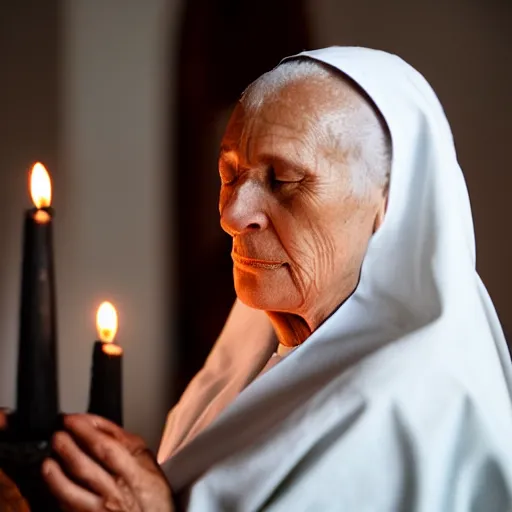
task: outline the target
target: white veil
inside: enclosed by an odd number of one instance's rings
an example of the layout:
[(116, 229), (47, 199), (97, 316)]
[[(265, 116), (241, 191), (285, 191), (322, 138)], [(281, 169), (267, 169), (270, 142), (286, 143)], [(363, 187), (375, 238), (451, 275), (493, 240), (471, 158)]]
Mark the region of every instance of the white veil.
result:
[[(251, 510), (265, 502), (278, 486), (276, 475), (251, 474), (251, 481), (233, 476), (258, 460), (264, 465), (278, 452), (283, 468), (294, 466), (288, 441), (297, 435), (304, 449), (324, 436), (322, 425), (329, 423), (324, 414), (324, 402), (334, 401), (325, 412), (339, 426), (357, 409), (363, 407), (362, 417), (371, 418), (377, 431), (388, 423), (390, 412), (373, 399), (384, 394), (405, 417), (425, 417), (425, 410), (432, 411), (432, 417), (443, 418), (450, 405), (442, 405), (452, 394), (464, 396), (497, 453), (512, 441), (511, 365), (503, 333), (491, 301), (476, 272), (474, 234), (468, 194), (456, 156), (452, 135), (441, 105), (428, 83), (415, 69), (396, 56), (381, 51), (351, 47), (334, 47), (300, 54), (304, 58), (315, 59), (345, 73), (367, 93), (385, 118), (392, 136), (393, 154), (388, 212), (382, 226), (370, 241), (357, 290), (305, 343), (267, 373), (253, 380), (275, 349), (276, 342), (265, 314), (236, 303), (223, 331), (203, 368), (170, 414), (158, 457), (176, 492), (194, 485), (190, 504), (209, 503), (206, 497), (227, 492), (234, 501), (235, 485), (242, 489), (239, 510)], [(193, 428), (199, 417), (206, 414), (213, 401), (229, 396), (232, 402), (208, 428), (198, 434)], [(420, 447), (423, 434), (415, 432)], [(341, 456), (357, 457), (350, 450)]]

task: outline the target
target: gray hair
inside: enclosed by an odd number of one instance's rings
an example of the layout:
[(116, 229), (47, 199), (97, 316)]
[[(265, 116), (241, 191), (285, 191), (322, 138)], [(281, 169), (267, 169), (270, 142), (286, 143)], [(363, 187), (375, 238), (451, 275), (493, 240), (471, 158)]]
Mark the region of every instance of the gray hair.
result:
[[(342, 102), (344, 106), (340, 108), (333, 107), (332, 111), (323, 115), (319, 121), (323, 127), (329, 143), (335, 151), (343, 155), (349, 167), (353, 170), (351, 178), (353, 191), (359, 194), (364, 194), (370, 184), (387, 190), (391, 168), (392, 146), (390, 132), (382, 115), (373, 102), (364, 91), (350, 79), (320, 62), (305, 57), (286, 61), (270, 71), (262, 75), (245, 90), (240, 100), (245, 109), (250, 112), (257, 112), (265, 102), (273, 97), (288, 84), (306, 79), (311, 83), (317, 83), (320, 89), (331, 93), (331, 98), (350, 97), (350, 108), (347, 108), (347, 101)], [(347, 149), (347, 138), (351, 143)]]

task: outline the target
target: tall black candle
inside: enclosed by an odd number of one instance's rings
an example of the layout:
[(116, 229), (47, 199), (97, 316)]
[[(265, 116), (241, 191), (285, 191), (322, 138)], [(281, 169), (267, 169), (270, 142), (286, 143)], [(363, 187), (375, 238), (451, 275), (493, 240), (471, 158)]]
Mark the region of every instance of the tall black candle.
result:
[(55, 430), (59, 411), (57, 376), (57, 351), (54, 268), (52, 237), (53, 212), (50, 207), (51, 201), (51, 183), (48, 173), (42, 164), (38, 163), (32, 168), (30, 180), (31, 195), (36, 207), (25, 212), (23, 236), (23, 260), (19, 336), (19, 346), (17, 388), (17, 407), (16, 416), (17, 430), (26, 439), (44, 439)]
[(93, 361), (91, 377), (89, 412), (106, 418), (121, 426), (123, 425), (122, 382), (122, 348), (114, 342), (117, 329), (117, 314), (113, 305), (108, 302), (103, 302), (98, 310), (97, 319), (97, 327), (100, 340), (95, 342), (93, 350)]

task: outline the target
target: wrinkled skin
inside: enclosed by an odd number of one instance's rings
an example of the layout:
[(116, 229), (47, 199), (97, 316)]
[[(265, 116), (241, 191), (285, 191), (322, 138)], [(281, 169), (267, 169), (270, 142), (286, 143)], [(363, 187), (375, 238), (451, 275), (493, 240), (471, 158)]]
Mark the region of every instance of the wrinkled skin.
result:
[[(357, 285), (362, 263), (370, 238), (383, 221), (386, 203), (385, 192), (377, 187), (372, 187), (363, 195), (353, 193), (351, 175), (358, 152), (370, 150), (355, 142), (351, 131), (360, 123), (371, 126), (373, 111), (350, 90), (330, 96), (328, 83), (319, 90), (318, 83), (302, 80), (287, 85), (258, 109), (249, 110), (241, 102), (233, 113), (223, 139), (219, 164), (221, 187), (219, 206), (222, 227), (233, 239), (234, 278), (237, 295), (246, 305), (267, 311), (282, 344), (289, 346), (300, 344), (352, 293)], [(334, 102), (347, 111), (345, 131), (333, 144), (333, 136), (325, 119), (332, 116)]]
[[(170, 487), (155, 458), (141, 438), (125, 431), (116, 425), (103, 418), (91, 415), (79, 414), (64, 417), (65, 431), (57, 432), (53, 439), (53, 449), (60, 462), (53, 459), (44, 460), (42, 471), (43, 477), (58, 500), (62, 510), (77, 512), (174, 512)], [(20, 497), (13, 483), (6, 491), (10, 507), (15, 502), (17, 508), (11, 510), (27, 511), (26, 504)], [(0, 410), (0, 429), (7, 427), (5, 414)], [(5, 483), (4, 488), (10, 481), (0, 472), (0, 484)], [(2, 502), (3, 495), (0, 495), (0, 510), (4, 510), (3, 506), (7, 507), (7, 503)]]
[(83, 512), (117, 511), (121, 512), (140, 512), (144, 511), (165, 512), (173, 511), (171, 491), (167, 481), (153, 455), (146, 446), (142, 439), (125, 431), (116, 425), (100, 417), (84, 414), (66, 416), (64, 420), (65, 431), (57, 432), (53, 439), (53, 449), (60, 460), (48, 459), (44, 462), (42, 470), (44, 478), (64, 510)]

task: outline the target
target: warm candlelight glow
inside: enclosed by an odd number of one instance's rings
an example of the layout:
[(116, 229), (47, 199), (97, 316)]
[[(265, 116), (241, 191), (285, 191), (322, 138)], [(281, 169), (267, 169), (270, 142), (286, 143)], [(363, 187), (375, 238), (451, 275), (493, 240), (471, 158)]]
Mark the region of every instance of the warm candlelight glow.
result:
[(32, 167), (30, 175), (30, 191), (33, 202), (38, 209), (48, 207), (51, 205), (52, 190), (50, 176), (44, 165), (38, 162)]
[(102, 347), (102, 351), (106, 354), (114, 356), (119, 356), (121, 355), (123, 351), (121, 347), (120, 346), (113, 343), (104, 343)]
[(118, 326), (118, 319), (115, 307), (109, 302), (105, 301), (98, 308), (96, 319), (97, 330), (99, 338), (102, 342), (109, 343), (114, 340)]
[(37, 210), (33, 216), (34, 219), (38, 224), (42, 224), (46, 223), (50, 221), (50, 216), (46, 211), (42, 210)]

